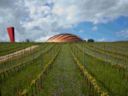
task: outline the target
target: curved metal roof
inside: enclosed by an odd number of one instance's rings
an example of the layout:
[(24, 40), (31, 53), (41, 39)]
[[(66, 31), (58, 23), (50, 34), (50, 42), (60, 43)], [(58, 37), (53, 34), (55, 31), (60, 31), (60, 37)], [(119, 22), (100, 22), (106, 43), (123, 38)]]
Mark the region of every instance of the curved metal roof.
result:
[(73, 34), (65, 33), (61, 34), (55, 35), (48, 39), (47, 42), (76, 42), (81, 41), (83, 40), (79, 37)]

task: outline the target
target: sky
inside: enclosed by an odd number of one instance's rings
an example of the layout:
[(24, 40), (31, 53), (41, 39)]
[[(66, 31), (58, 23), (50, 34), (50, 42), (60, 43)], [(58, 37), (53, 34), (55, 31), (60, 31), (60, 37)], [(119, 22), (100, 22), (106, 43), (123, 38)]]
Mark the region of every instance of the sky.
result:
[(128, 40), (128, 0), (0, 0), (0, 41), (9, 41), (9, 39), (6, 28), (10, 26), (15, 26), (15, 30), (16, 40), (17, 42), (24, 41), (27, 39), (29, 39), (32, 41), (42, 42), (45, 41), (52, 36), (56, 34), (65, 33), (71, 33), (80, 36), (81, 38), (86, 40), (91, 38), (95, 40), (96, 41), (115, 41)]

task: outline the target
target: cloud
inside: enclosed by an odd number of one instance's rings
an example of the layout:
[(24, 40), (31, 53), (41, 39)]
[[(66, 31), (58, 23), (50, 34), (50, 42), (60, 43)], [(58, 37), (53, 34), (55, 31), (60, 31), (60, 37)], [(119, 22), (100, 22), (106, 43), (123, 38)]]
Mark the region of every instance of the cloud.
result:
[[(81, 0), (83, 1), (75, 0), (0, 0), (0, 41), (8, 41), (8, 37), (6, 33), (6, 27), (10, 26), (14, 26), (16, 30), (16, 40), (18, 41), (22, 41), (28, 38), (32, 40), (38, 41), (39, 40), (45, 40), (41, 38), (45, 38), (48, 37), (53, 34), (60, 33), (65, 29), (71, 28), (75, 25), (80, 23), (81, 22), (90, 22), (94, 24), (102, 23), (106, 23), (114, 20), (121, 16), (128, 16), (128, 0)], [(93, 28), (96, 29), (96, 27)]]
[(80, 31), (79, 29), (79, 33), (84, 33), (85, 31), (81, 29)]
[(119, 32), (117, 32), (117, 36), (122, 37), (128, 40), (128, 29), (125, 29)]
[(51, 37), (54, 35), (49, 35), (45, 37), (42, 37), (36, 40), (36, 42), (46, 41)]
[(107, 41), (107, 39), (103, 37), (104, 38), (101, 38), (96, 41), (101, 42)]
[(92, 28), (92, 32), (93, 30), (94, 32), (98, 30), (98, 28), (99, 27), (95, 26)]

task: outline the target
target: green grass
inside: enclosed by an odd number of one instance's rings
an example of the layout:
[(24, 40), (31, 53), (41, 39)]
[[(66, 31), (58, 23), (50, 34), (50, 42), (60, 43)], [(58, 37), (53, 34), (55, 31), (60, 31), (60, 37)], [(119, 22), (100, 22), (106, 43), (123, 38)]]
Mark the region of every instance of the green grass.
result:
[(114, 67), (109, 63), (103, 60), (98, 59), (98, 57), (96, 58), (90, 55), (87, 54), (83, 47), (83, 51), (79, 52), (78, 54), (77, 50), (78, 51), (77, 47), (76, 50), (74, 47), (74, 54), (75, 52), (77, 57), (78, 57), (82, 64), (84, 64), (84, 65), (90, 73), (91, 74), (94, 76), (101, 86), (102, 87), (104, 87), (109, 92), (111, 96), (127, 96), (128, 94), (128, 81), (127, 83), (128, 78), (125, 78), (128, 76), (127, 71), (127, 69), (125, 70), (120, 69), (120, 70), (115, 67)]
[[(17, 92), (22, 92), (23, 89), (28, 87), (31, 81), (32, 80), (37, 77), (37, 76), (41, 71), (43, 68), (43, 67), (46, 63), (47, 62), (52, 58), (51, 54), (53, 50), (54, 52), (55, 48), (54, 48), (51, 50), (47, 52), (47, 50), (46, 49), (50, 50), (49, 49), (49, 48), (44, 49), (46, 50), (42, 50), (43, 48), (44, 47), (40, 47), (41, 51), (40, 49), (40, 53), (38, 52), (39, 53), (35, 53), (35, 57), (37, 55), (39, 56), (35, 59), (33, 59), (29, 62), (30, 64), (25, 66), (25, 67), (22, 68), (24, 69), (20, 69), (22, 70), (18, 72), (18, 70), (15, 74), (14, 71), (12, 74), (12, 72), (8, 74), (8, 75), (3, 81), (2, 80), (0, 84), (1, 88), (1, 91), (0, 91), (2, 95), (3, 96), (15, 96), (19, 93)], [(46, 53), (48, 57), (44, 57), (44, 56)], [(31, 58), (33, 58), (33, 55), (31, 55)], [(51, 44), (50, 47), (51, 49)]]
[(87, 94), (87, 88), (83, 77), (80, 73), (80, 72), (77, 67), (74, 63), (72, 59), (72, 57), (70, 53), (70, 50), (68, 45), (62, 45), (62, 48), (60, 53), (58, 57), (54, 63), (52, 68), (45, 77), (44, 80), (43, 84), (44, 86), (39, 96), (87, 96), (84, 94)]
[[(33, 84), (35, 86), (33, 90), (29, 91), (28, 90), (29, 94), (35, 94), (32, 96), (99, 96), (96, 91), (93, 87), (89, 82), (90, 82), (87, 78), (81, 71), (74, 60), (73, 56), (72, 56), (71, 52), (73, 52), (80, 62), (88, 72), (89, 74), (93, 76), (100, 87), (108, 92), (110, 96), (128, 96), (128, 67), (124, 67), (128, 65), (128, 58), (124, 58), (128, 56), (128, 42), (118, 42), (114, 43), (114, 42), (110, 43), (106, 42), (102, 43), (88, 43), (84, 42), (86, 43), (27, 43), (29, 44), (25, 43), (20, 44), (20, 43), (9, 44), (5, 43), (6, 44), (1, 44), (0, 56), (3, 55), (11, 53), (21, 49), (35, 44), (39, 45), (39, 48), (30, 54), (31, 53), (24, 53), (22, 57), (5, 62), (0, 65), (0, 71), (10, 68), (20, 63), (22, 63), (24, 67), (22, 68), (12, 69), (12, 71), (5, 72), (6, 79), (5, 77), (0, 83), (0, 96), (16, 96), (21, 93), (23, 92), (23, 90), (27, 89), (31, 86), (31, 82), (37, 78), (44, 69), (47, 64), (54, 58), (57, 53), (58, 51), (59, 53), (54, 61), (48, 68), (41, 76), (42, 79), (37, 80), (37, 83)], [(42, 84), (42, 88), (37, 88), (41, 86)], [(13, 71), (13, 70), (17, 70), (18, 71)], [(0, 73), (0, 77), (1, 79), (1, 75)], [(61, 49), (60, 51), (58, 50)], [(42, 80), (41, 82), (39, 81)]]
[(4, 55), (12, 53), (17, 51), (28, 47), (34, 45), (34, 43), (0, 43), (0, 56), (4, 56)]
[(20, 72), (19, 73), (14, 75), (15, 76), (9, 76), (9, 80), (8, 78), (5, 82), (4, 81), (2, 85), (1, 83), (1, 86), (2, 96), (16, 96), (18, 93), (19, 92), (23, 90), (24, 88), (28, 86), (31, 80), (35, 78), (37, 74), (41, 71), (42, 67), (41, 69), (41, 65), (34, 63), (35, 64), (31, 64), (31, 66), (27, 66), (27, 68), (24, 68), (24, 70)]

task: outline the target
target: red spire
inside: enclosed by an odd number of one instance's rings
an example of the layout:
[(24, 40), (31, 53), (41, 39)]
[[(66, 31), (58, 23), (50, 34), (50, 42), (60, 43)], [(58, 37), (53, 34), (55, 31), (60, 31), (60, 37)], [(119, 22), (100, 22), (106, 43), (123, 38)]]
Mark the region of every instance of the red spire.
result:
[(15, 42), (15, 36), (14, 27), (8, 27), (7, 29), (10, 40), (10, 42), (13, 42), (11, 43)]

